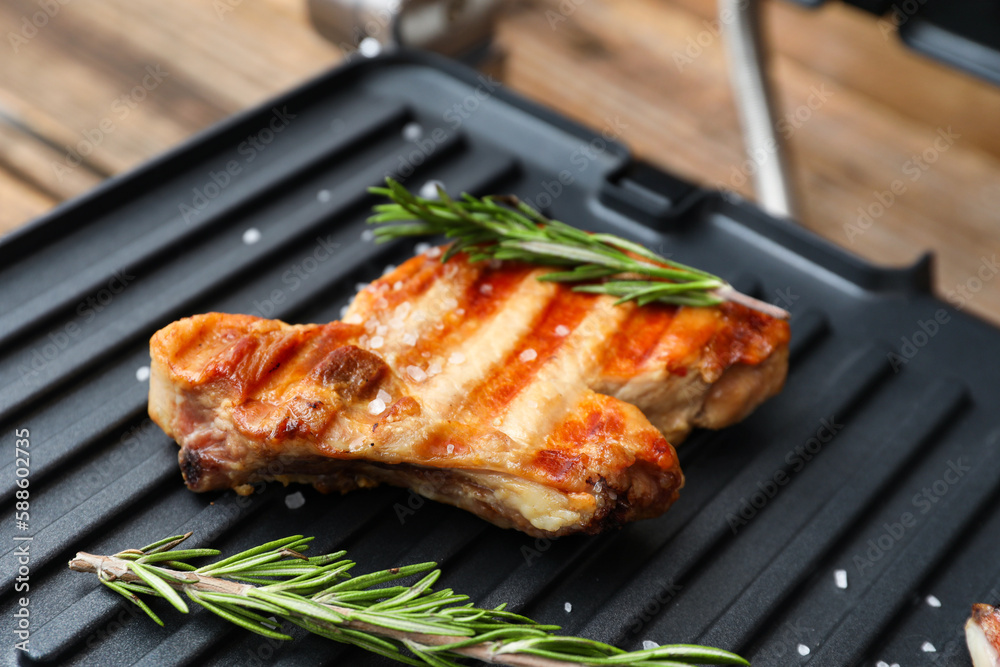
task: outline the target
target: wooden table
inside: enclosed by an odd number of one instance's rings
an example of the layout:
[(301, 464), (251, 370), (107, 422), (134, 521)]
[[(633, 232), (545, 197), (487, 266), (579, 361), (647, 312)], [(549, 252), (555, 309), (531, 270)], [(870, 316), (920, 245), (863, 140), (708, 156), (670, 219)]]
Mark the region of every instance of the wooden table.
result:
[[(873, 262), (907, 265), (928, 248), (936, 251), (938, 293), (958, 299), (958, 289), (968, 285), (963, 307), (1000, 324), (1000, 286), (993, 260), (1000, 254), (1000, 89), (906, 51), (886, 22), (836, 3), (814, 13), (777, 0), (765, 6), (780, 102), (804, 203), (802, 224)], [(234, 112), (260, 102), (338, 63), (342, 54), (309, 26), (303, 0), (106, 0), (102, 2), (7, 0), (0, 9), (6, 51), (0, 59), (0, 232), (11, 229), (110, 176), (134, 166)], [(598, 130), (618, 118), (624, 140), (638, 155), (693, 181), (753, 195), (741, 167), (744, 156), (711, 0), (523, 0), (506, 5), (498, 37), (508, 54), (505, 80), (512, 88)], [(37, 16), (49, 4), (52, 16)]]

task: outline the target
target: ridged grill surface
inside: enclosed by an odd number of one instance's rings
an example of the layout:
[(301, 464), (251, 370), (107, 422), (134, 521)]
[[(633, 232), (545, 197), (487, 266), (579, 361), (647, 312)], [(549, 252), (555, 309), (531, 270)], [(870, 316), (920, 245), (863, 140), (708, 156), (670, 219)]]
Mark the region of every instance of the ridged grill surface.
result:
[[(0, 422), (4, 436), (0, 622), (6, 664), (197, 665), (383, 664), (377, 659), (312, 636), (279, 646), (197, 611), (186, 617), (164, 608), (165, 628), (157, 627), (89, 577), (69, 572), (64, 565), (75, 551), (112, 552), (192, 529), (195, 543), (233, 551), (290, 533), (317, 535), (316, 550), (347, 549), (363, 570), (435, 559), (447, 573), (442, 582), (486, 606), (506, 602), (514, 609), (575, 632), (636, 649), (644, 641), (709, 643), (740, 651), (758, 665), (968, 664), (961, 629), (972, 602), (1000, 603), (1000, 520), (992, 510), (998, 495), (1000, 333), (927, 295), (927, 264), (893, 272), (869, 267), (790, 224), (768, 218), (749, 205), (695, 188), (631, 161), (623, 148), (500, 90), (490, 80), (424, 56), (404, 55), (357, 63), (232, 120), (6, 238), (0, 246)], [(176, 446), (146, 416), (148, 337), (178, 317), (211, 310), (251, 313), (298, 323), (337, 320), (357, 288), (413, 254), (413, 243), (372, 244), (363, 232), (371, 197), (364, 191), (390, 173), (414, 188), (438, 179), (451, 191), (514, 193), (586, 229), (615, 232), (730, 279), (738, 288), (791, 310), (791, 369), (784, 392), (737, 426), (718, 432), (694, 432), (679, 451), (688, 486), (664, 516), (600, 536), (541, 540), (499, 529), (451, 507), (415, 500), (404, 490), (385, 488), (337, 497), (275, 485), (250, 498), (187, 492), (177, 469)], [(17, 567), (14, 536), (30, 536), (30, 639), (28, 652), (14, 650)], [(15, 530), (14, 431), (30, 429), (30, 530)], [(280, 124), (274, 139), (252, 154), (246, 140)], [(284, 500), (299, 491), (306, 504), (291, 510)]]

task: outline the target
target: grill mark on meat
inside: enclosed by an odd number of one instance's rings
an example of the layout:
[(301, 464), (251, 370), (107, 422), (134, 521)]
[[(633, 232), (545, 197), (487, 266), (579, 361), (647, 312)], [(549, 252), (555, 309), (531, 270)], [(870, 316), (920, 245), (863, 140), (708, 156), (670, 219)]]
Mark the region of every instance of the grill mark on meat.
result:
[[(564, 288), (557, 291), (547, 305), (536, 317), (527, 334), (518, 341), (501, 362), (494, 366), (490, 373), (470, 394), (462, 407), (465, 412), (493, 417), (503, 414), (513, 400), (527, 385), (531, 384), (539, 371), (558, 351), (566, 342), (569, 337), (557, 335), (556, 328), (561, 325), (574, 329), (598, 303), (593, 295), (575, 292)], [(522, 358), (529, 350), (534, 352), (534, 357), (528, 359)]]
[(603, 373), (626, 378), (633, 375), (646, 363), (657, 348), (665, 333), (674, 321), (678, 307), (654, 304), (643, 307), (627, 306), (633, 309), (628, 318), (615, 335), (608, 348), (609, 352), (604, 363)]
[[(455, 307), (443, 317), (436, 327), (429, 323), (419, 331), (416, 344), (402, 351), (397, 358), (396, 365), (403, 368), (410, 365), (424, 366), (430, 359), (441, 359), (441, 350), (453, 348), (453, 341), (466, 340), (475, 330), (487, 325), (491, 317), (505, 305), (508, 299), (531, 273), (531, 267), (522, 265), (501, 271), (478, 265), (465, 265), (456, 278), (459, 282), (454, 291)], [(481, 291), (484, 285), (489, 285), (490, 296)], [(417, 301), (414, 307), (418, 311), (421, 307), (421, 302)], [(407, 291), (406, 285), (399, 292)]]

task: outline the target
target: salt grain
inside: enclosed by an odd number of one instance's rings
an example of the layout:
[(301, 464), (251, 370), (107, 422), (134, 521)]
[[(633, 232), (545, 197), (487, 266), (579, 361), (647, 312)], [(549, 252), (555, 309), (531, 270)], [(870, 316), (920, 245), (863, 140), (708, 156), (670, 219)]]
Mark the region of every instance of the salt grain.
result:
[(570, 333), (570, 329), (566, 326), (561, 324), (556, 327), (555, 332), (558, 336), (563, 337)]
[(493, 287), (490, 283), (481, 285), (479, 290), (481, 294), (488, 295), (493, 292)]
[(385, 402), (379, 398), (375, 398), (369, 403), (368, 408), (369, 413), (373, 415), (378, 415), (385, 411), (386, 407)]
[(348, 324), (361, 324), (362, 320), (359, 314), (355, 314), (345, 317), (343, 321)]
[(660, 647), (657, 642), (649, 640), (644, 640), (642, 643), (643, 650), (648, 650)]
[(566, 613), (570, 613), (572, 610), (572, 604), (569, 602), (565, 602), (564, 607)]
[(941, 601), (934, 595), (928, 595), (925, 599), (927, 604), (932, 607), (936, 608), (940, 608), (942, 605)]
[(148, 380), (150, 376), (150, 366), (140, 366), (136, 371), (135, 375), (136, 379), (140, 382), (144, 382)]
[(809, 647), (803, 644), (798, 644), (797, 649), (798, 653), (802, 656), (807, 656), (810, 652)]
[(525, 350), (519, 355), (519, 359), (523, 362), (529, 362), (537, 358), (537, 352), (533, 349), (530, 348)]
[(360, 292), (364, 290), (370, 286), (370, 283), (362, 282), (356, 283), (355, 288), (356, 292)]
[(438, 199), (438, 187), (444, 188), (444, 184), (440, 181), (436, 180), (431, 180), (423, 184), (419, 191), (420, 196), (426, 199)]
[(441, 303), (445, 310), (450, 311), (456, 309), (459, 305), (457, 300), (453, 297), (448, 297)]
[(376, 327), (375, 333), (380, 336), (385, 336), (388, 332), (388, 326), (379, 324)]
[(405, 321), (403, 319), (398, 317), (395, 317), (388, 322), (389, 326), (394, 330), (398, 330), (402, 329), (405, 325)]
[(937, 651), (936, 647), (926, 640), (921, 646), (921, 650), (926, 653), (933, 653)]
[(835, 585), (840, 589), (847, 589), (848, 585), (847, 570), (839, 569), (834, 571)]
[(465, 355), (459, 352), (453, 352), (449, 357), (448, 362), (451, 364), (462, 364), (465, 360)]
[(381, 336), (375, 335), (377, 336), (372, 337), (369, 342), (369, 346), (373, 349), (377, 349), (381, 348), (384, 344), (384, 338)]
[(403, 318), (410, 312), (411, 308), (411, 304), (405, 301), (397, 306), (394, 312), (394, 316), (397, 318)]
[(440, 247), (431, 247), (426, 253), (429, 258), (435, 258), (441, 255), (442, 251)]
[(413, 122), (409, 122), (402, 128), (402, 135), (405, 140), (410, 141), (415, 141), (421, 138), (423, 134), (423, 129), (419, 123)]
[(366, 229), (362, 232), (361, 237), (362, 241), (369, 242), (373, 241), (375, 237), (374, 231), (370, 229)]
[(262, 237), (261, 233), (258, 229), (254, 228), (249, 228), (243, 233), (242, 237), (242, 241), (247, 245), (252, 245), (260, 241)]
[(441, 363), (435, 360), (428, 368), (427, 372), (429, 376), (433, 376), (441, 373), (443, 369)]
[(416, 336), (411, 333), (405, 333), (402, 338), (403, 343), (409, 346), (412, 346), (416, 344), (417, 340)]
[(340, 308), (340, 317), (343, 321), (346, 316), (349, 309), (349, 306), (346, 305)]
[(414, 249), (415, 254), (423, 254), (431, 249), (431, 245), (425, 242), (417, 243)]
[(323, 189), (325, 190), (320, 190), (317, 194), (317, 200), (322, 203), (326, 203), (326, 202), (330, 201), (332, 195), (329, 190)]
[(456, 310), (456, 314), (460, 316), (464, 316), (465, 312), (466, 312), (464, 308), (460, 308)]
[(379, 389), (377, 396), (377, 398), (387, 404), (391, 403), (391, 395), (383, 389)]
[(393, 290), (396, 291), (400, 290), (403, 286), (403, 282), (401, 281), (396, 281), (393, 285)]
[(305, 498), (301, 492), (296, 492), (286, 496), (284, 501), (286, 506), (290, 509), (297, 509), (301, 507), (305, 504)]
[(391, 264), (386, 266), (383, 270), (382, 275), (386, 275), (396, 270), (397, 266)]
[(446, 450), (448, 454), (450, 454), (454, 453), (455, 449), (455, 448), (454, 444), (448, 444)]
[(413, 380), (417, 382), (421, 382), (427, 379), (427, 375), (424, 370), (416, 366), (411, 365), (407, 367), (407, 373)]
[(421, 353), (421, 356), (424, 358), (430, 358), (430, 352), (426, 351), (425, 351)]

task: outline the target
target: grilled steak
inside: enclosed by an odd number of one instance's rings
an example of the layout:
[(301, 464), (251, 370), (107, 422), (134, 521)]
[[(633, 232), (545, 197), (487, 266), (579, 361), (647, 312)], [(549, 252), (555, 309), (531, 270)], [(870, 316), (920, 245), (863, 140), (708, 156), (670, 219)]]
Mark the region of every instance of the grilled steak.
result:
[(307, 482), (324, 491), (343, 491), (384, 483), (406, 486), (427, 497), (465, 508), (492, 522), (542, 537), (593, 531), (664, 512), (676, 498), (683, 481), (673, 446), (694, 426), (717, 428), (739, 420), (782, 386), (787, 366), (788, 324), (731, 303), (714, 308), (614, 305), (612, 297), (576, 293), (564, 286), (535, 280), (544, 269), (507, 263), (468, 263), (461, 255), (442, 265), (435, 250), (410, 260), (359, 293), (342, 323), (294, 326), (248, 316), (211, 313), (173, 323), (153, 336), (150, 416), (181, 445), (180, 462), (188, 487), (198, 491), (229, 488), (248, 494), (258, 481)]

